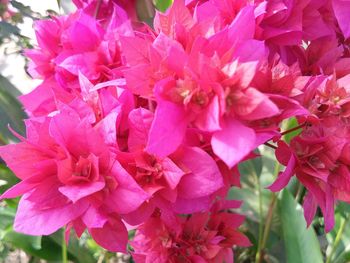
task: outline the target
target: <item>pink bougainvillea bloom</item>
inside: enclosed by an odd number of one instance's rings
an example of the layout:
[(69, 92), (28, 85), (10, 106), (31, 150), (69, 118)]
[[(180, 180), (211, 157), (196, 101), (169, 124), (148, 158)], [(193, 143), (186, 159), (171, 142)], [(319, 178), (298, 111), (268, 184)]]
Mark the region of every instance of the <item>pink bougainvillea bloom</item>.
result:
[[(46, 235), (54, 232), (65, 225), (70, 224), (80, 233), (80, 229), (88, 228), (90, 233), (101, 246), (113, 251), (125, 251), (127, 239), (126, 229), (121, 222), (121, 215), (135, 211), (149, 197), (115, 159), (113, 153), (109, 151), (98, 130), (93, 128), (87, 119), (81, 119), (76, 115), (67, 112), (58, 114), (50, 118), (27, 121), (27, 137), (17, 144), (2, 146), (0, 150), (0, 154), (9, 166), (22, 181), (3, 194), (1, 198), (10, 198), (24, 194), (21, 200), (15, 220), (15, 229), (20, 232), (35, 235)], [(110, 227), (118, 227), (111, 232), (110, 232)], [(120, 232), (120, 235), (114, 235), (115, 231)]]
[[(334, 204), (336, 200), (350, 201), (348, 193), (349, 189), (346, 182), (349, 177), (349, 171), (347, 167), (345, 153), (347, 148), (348, 134), (344, 124), (335, 117), (330, 117), (330, 115), (339, 114), (339, 111), (327, 104), (317, 107), (318, 115), (323, 117), (323, 121), (306, 128), (299, 136), (292, 139), (290, 146), (283, 142), (279, 142), (278, 148), (276, 151), (277, 158), (286, 168), (284, 172), (280, 173), (277, 179), (269, 188), (273, 191), (278, 191), (285, 187), (294, 174), (309, 192), (304, 201), (305, 215), (308, 224), (310, 224), (316, 212), (317, 206), (320, 206), (325, 218), (326, 231), (330, 231), (334, 225)], [(326, 98), (331, 98), (329, 94)], [(336, 96), (340, 101), (340, 96)]]
[[(232, 246), (248, 246), (250, 242), (238, 229), (244, 218), (227, 210), (239, 207), (237, 201), (226, 200), (230, 187), (241, 187), (238, 165), (243, 161), (256, 157), (255, 149), (270, 140), (277, 142), (276, 158), (285, 168), (268, 189), (280, 192), (294, 175), (307, 190), (303, 203), (307, 224), (311, 223), (319, 206), (324, 216), (326, 232), (334, 226), (334, 206), (337, 201), (350, 202), (350, 132), (349, 128), (350, 106), (350, 20), (347, 14), (350, 9), (349, 0), (276, 0), (272, 1), (200, 0), (175, 0), (165, 13), (156, 11), (152, 28), (137, 20), (136, 0), (73, 0), (78, 10), (65, 16), (56, 16), (34, 23), (38, 46), (25, 52), (30, 61), (28, 70), (31, 76), (42, 81), (36, 89), (20, 98), (29, 118), (26, 122), (27, 138), (17, 135), (21, 142), (0, 147), (0, 155), (21, 181), (3, 194), (1, 198), (21, 197), (14, 225), (15, 230), (31, 235), (48, 235), (65, 226), (67, 239), (72, 229), (79, 237), (86, 229), (98, 244), (109, 250), (125, 252), (128, 239), (127, 229), (136, 228), (133, 256), (136, 262), (233, 262)], [(282, 122), (294, 116), (299, 123), (300, 133), (287, 144), (281, 130)]]
[(233, 262), (233, 255), (232, 246), (235, 245), (245, 247), (250, 245), (249, 240), (241, 233), (237, 229), (245, 218), (236, 214), (225, 212), (214, 212), (212, 213), (197, 213), (190, 216), (178, 216), (176, 225), (168, 225), (161, 220), (161, 217), (157, 216), (152, 217), (137, 229), (135, 238), (132, 243), (134, 249), (133, 258), (138, 263), (156, 261), (161, 263), (170, 262)]
[[(148, 135), (153, 118), (153, 113), (143, 108), (139, 108), (130, 112), (129, 119), (128, 152), (121, 152), (117, 153), (117, 158), (123, 166), (134, 178), (141, 188), (151, 196), (151, 199), (139, 209), (145, 212), (152, 213), (155, 207), (159, 207), (180, 213), (189, 213), (207, 210), (211, 202), (211, 195), (218, 190), (223, 187), (223, 181), (219, 170), (214, 160), (204, 151), (197, 147), (182, 146), (178, 151), (168, 156), (163, 156), (151, 155), (145, 151)], [(135, 222), (141, 218), (134, 217)], [(196, 184), (195, 188), (191, 187)]]
[[(128, 87), (135, 93), (153, 99), (154, 93), (157, 104), (155, 117), (150, 130), (146, 152), (160, 156), (166, 156), (174, 152), (183, 141), (187, 126), (191, 124), (202, 131), (211, 133), (213, 150), (228, 166), (233, 167), (260, 144), (273, 136), (256, 134), (254, 127), (250, 127), (250, 122), (255, 122), (261, 119), (266, 119), (280, 114), (281, 110), (267, 95), (250, 85), (260, 64), (266, 57), (267, 53), (263, 42), (254, 40), (255, 23), (254, 8), (250, 6), (243, 7), (230, 25), (224, 29), (206, 39), (197, 35), (195, 21), (188, 10), (181, 1), (175, 1), (174, 5), (170, 8), (166, 14), (158, 14), (155, 21), (155, 27), (160, 33), (153, 42), (151, 38), (122, 38), (122, 47), (130, 68), (124, 72)], [(137, 50), (131, 44), (132, 40), (145, 48)], [(194, 36), (189, 39), (183, 35), (183, 31)], [(178, 28), (167, 27), (177, 21)], [(143, 78), (137, 78), (143, 71)], [(232, 140), (233, 135), (236, 139)]]

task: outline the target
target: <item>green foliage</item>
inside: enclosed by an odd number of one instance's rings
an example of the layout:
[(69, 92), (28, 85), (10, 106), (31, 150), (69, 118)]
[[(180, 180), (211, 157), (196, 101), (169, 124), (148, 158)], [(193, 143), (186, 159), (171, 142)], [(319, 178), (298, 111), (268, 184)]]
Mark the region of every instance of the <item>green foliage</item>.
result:
[[(290, 130), (294, 128), (298, 127), (299, 124), (296, 118), (294, 117), (293, 117), (288, 120), (287, 125), (285, 125), (285, 130)], [(290, 142), (292, 138), (298, 135), (303, 130), (301, 129), (297, 129), (293, 131), (288, 133), (284, 136), (284, 140), (288, 143)]]
[(15, 96), (18, 94), (18, 91), (10, 82), (0, 75), (0, 117), (1, 115), (0, 122), (0, 144), (8, 143), (8, 142), (17, 140), (15, 136), (11, 132), (8, 127), (9, 126), (17, 132), (23, 135), (24, 133), (24, 126), (23, 121), (26, 117), (26, 115), (22, 109), (21, 105)]
[(320, 246), (315, 233), (312, 227), (307, 229), (306, 228), (306, 224), (301, 207), (295, 200), (289, 191), (286, 189), (282, 191), (281, 198), (278, 203), (279, 212), (281, 221), (281, 226), (283, 234), (282, 236), (285, 244), (287, 263), (292, 263), (296, 262), (301, 263), (319, 263), (323, 262)]
[(159, 10), (163, 12), (165, 12), (171, 5), (173, 1), (171, 0), (154, 0), (155, 7)]

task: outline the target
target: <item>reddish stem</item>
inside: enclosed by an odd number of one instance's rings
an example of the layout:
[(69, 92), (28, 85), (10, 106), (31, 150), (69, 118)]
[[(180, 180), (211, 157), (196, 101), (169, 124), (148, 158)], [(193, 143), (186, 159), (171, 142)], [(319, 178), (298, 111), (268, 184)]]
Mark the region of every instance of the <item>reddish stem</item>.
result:
[(267, 142), (266, 142), (263, 144), (271, 148), (276, 149), (278, 148), (274, 145)]
[(304, 122), (304, 123), (293, 128), (285, 131), (282, 133), (280, 134), (283, 136), (291, 132), (295, 131), (304, 127), (305, 125), (306, 127), (306, 122)]
[(94, 17), (97, 18), (99, 12), (102, 2), (102, 0), (99, 0), (97, 3), (97, 5), (94, 13)]

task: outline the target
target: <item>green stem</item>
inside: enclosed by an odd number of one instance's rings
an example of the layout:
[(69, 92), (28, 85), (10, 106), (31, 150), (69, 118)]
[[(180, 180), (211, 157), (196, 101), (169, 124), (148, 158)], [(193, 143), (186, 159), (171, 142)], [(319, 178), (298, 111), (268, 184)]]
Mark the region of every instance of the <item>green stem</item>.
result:
[(303, 189), (305, 188), (303, 186), (299, 181), (297, 190), (295, 200), (299, 203), (302, 197), (303, 193)]
[[(256, 263), (261, 263), (263, 258), (263, 252), (270, 232), (272, 221), (273, 216), (276, 206), (277, 194), (273, 193), (271, 201), (269, 207), (268, 213), (266, 217), (265, 223), (265, 227), (263, 228), (262, 210), (262, 206), (260, 211), (261, 219), (259, 227), (259, 239), (258, 248), (255, 260)], [(280, 167), (280, 165), (278, 161), (275, 162), (274, 173), (274, 177), (276, 178), (278, 174)], [(260, 195), (259, 196), (259, 206), (262, 201)], [(260, 192), (261, 194), (260, 183), (259, 185)]]
[(327, 258), (326, 263), (330, 263), (333, 256), (335, 252), (338, 245), (339, 245), (340, 241), (345, 229), (346, 224), (348, 220), (348, 217), (346, 217), (341, 223), (341, 224), (335, 239), (334, 244), (328, 257)]
[(68, 263), (67, 252), (67, 245), (65, 239), (65, 228), (63, 229), (62, 240), (62, 262), (64, 263)]
[(268, 213), (265, 221), (265, 225), (262, 242), (261, 249), (264, 249), (265, 246), (269, 235), (272, 223), (273, 216), (276, 205), (277, 196), (274, 192), (270, 203), (270, 204)]
[(259, 215), (260, 219), (259, 226), (259, 234), (258, 247), (256, 257), (256, 263), (260, 262), (262, 257), (261, 253), (261, 249), (263, 237), (263, 213), (262, 194), (260, 181), (258, 177), (255, 172), (254, 172), (257, 182), (258, 189), (259, 207)]

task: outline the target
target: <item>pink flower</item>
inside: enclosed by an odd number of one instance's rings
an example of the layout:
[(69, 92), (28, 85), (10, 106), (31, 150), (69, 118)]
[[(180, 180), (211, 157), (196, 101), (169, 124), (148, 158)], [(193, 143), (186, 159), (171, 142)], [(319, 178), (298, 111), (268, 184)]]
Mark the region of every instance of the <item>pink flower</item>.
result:
[(237, 229), (244, 219), (241, 215), (225, 212), (218, 212), (214, 211), (213, 213), (197, 213), (190, 216), (180, 216), (176, 217), (177, 225), (169, 225), (158, 216), (154, 216), (147, 221), (137, 229), (136, 236), (132, 243), (134, 250), (133, 257), (136, 263), (153, 261), (160, 262), (233, 262), (233, 257), (232, 246), (236, 245), (245, 247), (250, 245), (249, 240), (241, 233)]
[[(340, 160), (347, 139), (336, 133), (331, 132), (332, 128), (328, 129), (323, 126), (317, 126), (309, 128), (304, 131), (301, 136), (295, 137), (291, 142), (290, 148), (284, 143), (280, 141), (276, 154), (279, 161), (286, 166), (286, 170), (279, 175), (277, 179), (269, 188), (273, 191), (278, 191), (287, 185), (291, 177), (295, 174), (299, 180), (307, 189), (309, 193), (304, 201), (305, 215), (308, 224), (312, 224), (311, 223), (316, 211), (317, 205), (320, 206), (325, 218), (326, 231), (330, 231), (334, 225), (334, 203), (337, 199), (349, 201), (349, 197), (347, 193), (349, 189), (346, 182), (350, 177), (346, 165), (342, 164)], [(343, 187), (339, 187), (341, 183)]]
[[(204, 151), (197, 147), (182, 146), (178, 151), (168, 156), (160, 156), (149, 154), (145, 149), (149, 132), (153, 118), (153, 114), (149, 111), (143, 108), (139, 108), (130, 112), (129, 119), (128, 152), (117, 152), (117, 158), (123, 166), (133, 177), (143, 190), (151, 196), (150, 200), (138, 209), (146, 216), (146, 211), (150, 215), (156, 207), (179, 213), (190, 213), (209, 209), (212, 199), (212, 194), (223, 187), (223, 181), (219, 170), (214, 160)], [(135, 216), (133, 220), (137, 222), (141, 219)], [(196, 185), (195, 189), (192, 185)]]
[[(154, 27), (160, 32), (154, 41), (149, 38), (121, 38), (123, 51), (130, 68), (124, 71), (127, 85), (134, 93), (156, 99), (157, 103), (154, 120), (151, 127), (146, 151), (153, 154), (163, 157), (175, 152), (183, 140), (188, 125), (192, 125), (201, 131), (212, 133), (212, 146), (215, 154), (221, 158), (229, 167), (233, 167), (261, 143), (269, 139), (267, 135), (256, 134), (254, 127), (250, 127), (250, 122), (272, 117), (279, 114), (280, 110), (270, 98), (250, 84), (260, 64), (266, 57), (266, 50), (263, 42), (253, 40), (255, 27), (254, 7), (248, 6), (242, 8), (230, 26), (206, 39), (198, 35), (196, 29), (200, 24), (196, 25), (189, 10), (183, 5), (182, 1), (176, 1), (166, 14), (158, 14)], [(177, 28), (168, 27), (178, 21)], [(141, 50), (132, 45), (143, 46)], [(235, 140), (231, 139), (232, 134), (236, 134)], [(196, 33), (192, 38), (187, 36)]]
[[(70, 223), (80, 235), (86, 227), (100, 245), (112, 251), (125, 251), (127, 239), (126, 229), (121, 221), (121, 216), (134, 211), (149, 197), (115, 159), (115, 155), (109, 151), (97, 127), (93, 128), (87, 119), (81, 119), (71, 111), (59, 113), (53, 117), (27, 121), (27, 139), (22, 138), (22, 142), (14, 145), (1, 146), (0, 154), (9, 166), (22, 181), (3, 194), (1, 198), (12, 198), (23, 194), (17, 213), (14, 226), (17, 231), (34, 235), (47, 235)], [(120, 236), (114, 233), (120, 231)]]

